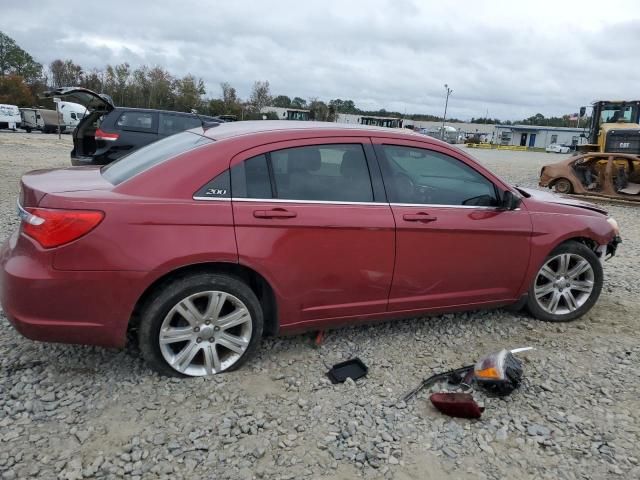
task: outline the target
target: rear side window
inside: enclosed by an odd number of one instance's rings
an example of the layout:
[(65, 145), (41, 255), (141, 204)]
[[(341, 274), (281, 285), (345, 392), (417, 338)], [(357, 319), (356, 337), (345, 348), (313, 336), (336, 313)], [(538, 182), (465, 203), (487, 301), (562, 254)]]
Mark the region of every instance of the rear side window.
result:
[(158, 133), (161, 135), (170, 135), (197, 127), (201, 125), (199, 118), (182, 115), (163, 113), (159, 113), (159, 122)]
[(336, 144), (334, 145), (317, 145), (284, 149), (253, 157), (234, 166), (231, 170), (231, 181), (234, 198), (272, 199), (273, 198), (297, 201), (373, 202), (373, 191), (367, 163), (362, 146), (358, 144)]
[(154, 114), (150, 112), (124, 111), (118, 118), (115, 125), (117, 129), (149, 131), (155, 131), (154, 124)]
[(268, 167), (267, 157), (264, 154), (251, 158), (234, 166), (231, 170), (231, 180), (233, 188), (233, 196), (237, 198), (272, 199), (272, 189)]
[(275, 193), (278, 199), (324, 201), (373, 202), (373, 193), (371, 181), (365, 155), (362, 146), (358, 144), (336, 144), (334, 145), (319, 145), (300, 147), (275, 151), (270, 154), (275, 184)]
[(122, 157), (116, 161), (102, 168), (102, 176), (111, 183), (117, 185), (127, 180), (137, 174), (147, 170), (165, 161), (178, 155), (198, 147), (212, 142), (212, 140), (202, 136), (189, 132), (182, 132), (150, 144)]

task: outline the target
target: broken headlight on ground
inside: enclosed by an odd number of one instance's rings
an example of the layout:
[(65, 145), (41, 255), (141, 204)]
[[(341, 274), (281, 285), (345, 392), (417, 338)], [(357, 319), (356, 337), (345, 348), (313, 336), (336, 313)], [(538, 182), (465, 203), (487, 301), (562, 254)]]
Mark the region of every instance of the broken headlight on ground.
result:
[(522, 379), (523, 370), (521, 362), (510, 351), (503, 349), (504, 350), (487, 355), (479, 360), (474, 367), (474, 379), (479, 386), (494, 394), (501, 396), (509, 394), (519, 386)]

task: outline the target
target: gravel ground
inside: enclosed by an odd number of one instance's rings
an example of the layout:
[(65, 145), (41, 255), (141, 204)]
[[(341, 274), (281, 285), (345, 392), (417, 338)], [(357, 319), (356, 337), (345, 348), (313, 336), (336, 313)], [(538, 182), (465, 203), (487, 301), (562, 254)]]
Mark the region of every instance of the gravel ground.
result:
[[(511, 478), (566, 479), (640, 478), (640, 427), (638, 317), (640, 278), (640, 235), (637, 206), (607, 204), (610, 211), (620, 222), (625, 243), (605, 268), (606, 284), (599, 302), (589, 314), (574, 323), (555, 325), (500, 310), (411, 319), (331, 331), (322, 347), (314, 348), (309, 335), (264, 340), (258, 355), (237, 372), (206, 379), (177, 380), (158, 377), (146, 367), (134, 345), (122, 350), (36, 343), (19, 336), (4, 317), (0, 317), (0, 478), (144, 478), (297, 479), (301, 478), (492, 479)], [(525, 381), (521, 388), (503, 400), (474, 393), (487, 409), (479, 421), (452, 419), (433, 410), (426, 391), (406, 406), (396, 400), (434, 370), (458, 367), (498, 348), (532, 345), (537, 349), (524, 355)], [(0, 132), (0, 236), (5, 237), (16, 227), (15, 202), (20, 174), (37, 167), (67, 166), (70, 137)], [(551, 154), (472, 150), (472, 154), (510, 182), (535, 187), (540, 166), (563, 157)], [(370, 368), (368, 378), (335, 386), (323, 377), (327, 366), (357, 354)]]

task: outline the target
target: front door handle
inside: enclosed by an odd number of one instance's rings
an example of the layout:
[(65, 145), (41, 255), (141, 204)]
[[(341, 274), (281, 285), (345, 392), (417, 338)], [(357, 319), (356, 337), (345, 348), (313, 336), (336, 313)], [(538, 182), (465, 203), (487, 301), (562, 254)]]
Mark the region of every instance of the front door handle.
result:
[(437, 220), (437, 217), (423, 212), (415, 214), (403, 214), (403, 220), (407, 221), (429, 223)]
[(267, 219), (272, 218), (293, 218), (297, 216), (296, 212), (292, 212), (284, 209), (273, 209), (269, 210), (255, 210), (252, 215), (256, 218), (263, 218)]

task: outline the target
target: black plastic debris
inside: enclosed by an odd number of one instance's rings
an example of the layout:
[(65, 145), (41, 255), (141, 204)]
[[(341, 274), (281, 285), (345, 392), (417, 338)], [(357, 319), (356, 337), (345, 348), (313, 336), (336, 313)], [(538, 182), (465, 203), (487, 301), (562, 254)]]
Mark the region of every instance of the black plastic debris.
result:
[(354, 381), (368, 374), (368, 367), (357, 357), (334, 365), (326, 374), (333, 384), (342, 383), (348, 378), (350, 378)]

